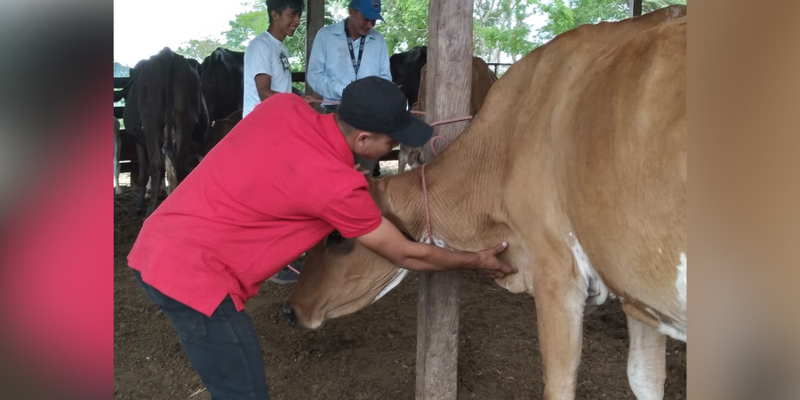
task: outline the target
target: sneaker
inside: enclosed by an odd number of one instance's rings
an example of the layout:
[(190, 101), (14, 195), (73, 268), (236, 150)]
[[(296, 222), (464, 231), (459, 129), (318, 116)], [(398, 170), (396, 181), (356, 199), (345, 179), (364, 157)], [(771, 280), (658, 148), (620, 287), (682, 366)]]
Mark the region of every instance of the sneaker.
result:
[[(287, 267), (285, 267), (273, 276), (268, 279), (270, 281), (279, 284), (291, 284), (297, 281), (299, 277), (298, 273)], [(291, 267), (298, 271), (302, 271), (303, 264), (299, 259), (290, 263)]]

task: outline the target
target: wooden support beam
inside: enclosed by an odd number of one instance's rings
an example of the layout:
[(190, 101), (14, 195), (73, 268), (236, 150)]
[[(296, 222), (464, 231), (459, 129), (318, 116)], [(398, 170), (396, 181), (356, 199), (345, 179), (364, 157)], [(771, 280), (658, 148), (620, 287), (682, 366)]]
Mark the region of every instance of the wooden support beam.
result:
[[(319, 30), (324, 26), (325, 4), (325, 0), (308, 0), (307, 5), (306, 26), (307, 30), (306, 47), (306, 58), (304, 71), (308, 71), (308, 64), (315, 37)], [(306, 80), (306, 94), (311, 94), (315, 93)]]
[(643, 0), (629, 0), (629, 17), (633, 17), (642, 15), (642, 10)]
[[(444, 273), (422, 273), (419, 278), (416, 380), (416, 400), (455, 400), (457, 393), (457, 376), (459, 313), (459, 304), (461, 288), (461, 273), (457, 271)], [(430, 122), (468, 115), (470, 110), (471, 72), (473, 48), (472, 37), (473, 0), (441, 0), (430, 2), (429, 15), (429, 36), (426, 87), (426, 120)], [(436, 134), (452, 141), (467, 126), (467, 122), (438, 126)]]

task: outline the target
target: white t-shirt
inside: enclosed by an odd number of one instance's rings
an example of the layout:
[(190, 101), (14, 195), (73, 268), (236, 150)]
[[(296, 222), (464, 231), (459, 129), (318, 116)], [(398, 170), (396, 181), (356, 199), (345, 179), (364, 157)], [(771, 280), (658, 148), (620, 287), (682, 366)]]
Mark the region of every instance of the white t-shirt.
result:
[(284, 93), (292, 91), (292, 81), (288, 51), (281, 41), (277, 39), (265, 30), (250, 42), (245, 52), (244, 59), (244, 84), (243, 117), (250, 113), (261, 101), (256, 87), (255, 78), (258, 74), (268, 74), (271, 78), (270, 89), (275, 92)]

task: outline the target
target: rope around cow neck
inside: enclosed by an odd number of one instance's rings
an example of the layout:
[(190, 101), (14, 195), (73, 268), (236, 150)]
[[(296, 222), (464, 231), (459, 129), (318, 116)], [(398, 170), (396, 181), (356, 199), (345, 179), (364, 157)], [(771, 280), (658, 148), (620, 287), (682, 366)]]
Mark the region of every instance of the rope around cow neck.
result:
[[(426, 225), (429, 241), (429, 243), (433, 243), (434, 239), (432, 232), (429, 207), (425, 169), (426, 165), (424, 164), (420, 167), (421, 173), (424, 205), (426, 221)], [(458, 122), (471, 120), (473, 116), (465, 116), (467, 117), (462, 117), (445, 120), (432, 123), (431, 126), (441, 125)], [(438, 155), (434, 145), (437, 139), (443, 141), (448, 145), (450, 145), (446, 138), (439, 136), (435, 136), (429, 141), (431, 149), (434, 156)]]

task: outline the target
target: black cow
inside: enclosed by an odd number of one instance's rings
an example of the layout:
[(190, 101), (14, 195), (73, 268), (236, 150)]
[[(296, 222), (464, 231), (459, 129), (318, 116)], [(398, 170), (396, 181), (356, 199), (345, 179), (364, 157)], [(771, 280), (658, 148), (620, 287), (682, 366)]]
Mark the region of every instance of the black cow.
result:
[(233, 51), (219, 47), (202, 62), (202, 90), (208, 109), (209, 121), (214, 121), (226, 118), (234, 112), (243, 108), (243, 81), (244, 53)]
[(393, 81), (398, 85), (406, 96), (409, 102), (409, 106), (413, 106), (418, 100), (418, 96), (421, 77), (421, 71), (427, 60), (427, 46), (417, 46), (406, 52), (394, 54), (390, 58), (390, 69)]
[[(197, 164), (202, 154), (202, 144), (191, 139), (206, 131), (208, 123), (200, 86), (200, 77), (197, 69), (182, 56), (174, 53), (167, 47), (148, 60), (137, 64), (135, 76), (132, 76), (133, 85), (127, 98), (124, 116), (126, 128), (136, 139), (141, 171), (148, 171), (140, 175), (140, 191), (136, 210), (143, 210), (145, 190), (145, 176), (149, 175), (153, 188), (160, 188), (166, 171), (168, 175), (168, 194)], [(145, 215), (150, 215), (155, 209), (158, 198), (157, 194), (151, 197)]]

